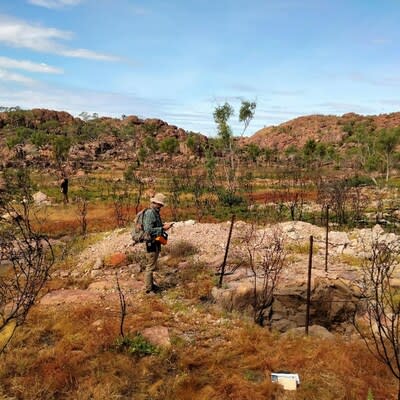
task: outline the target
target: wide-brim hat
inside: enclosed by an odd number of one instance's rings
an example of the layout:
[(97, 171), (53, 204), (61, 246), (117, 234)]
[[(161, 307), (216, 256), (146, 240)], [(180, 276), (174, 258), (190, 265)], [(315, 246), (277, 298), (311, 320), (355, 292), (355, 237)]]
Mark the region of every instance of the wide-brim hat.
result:
[(166, 196), (163, 194), (161, 193), (157, 193), (153, 196), (155, 197), (150, 198), (150, 201), (154, 203), (161, 204), (159, 205), (165, 206), (166, 202)]

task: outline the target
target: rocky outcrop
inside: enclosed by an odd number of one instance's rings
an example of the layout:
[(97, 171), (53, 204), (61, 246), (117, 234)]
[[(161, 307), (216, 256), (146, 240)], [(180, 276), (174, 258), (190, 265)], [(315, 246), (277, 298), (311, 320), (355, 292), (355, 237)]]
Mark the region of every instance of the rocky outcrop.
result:
[[(312, 324), (320, 325), (328, 329), (336, 329), (351, 322), (354, 315), (359, 298), (359, 293), (351, 286), (350, 282), (338, 279), (318, 278), (313, 280), (310, 309), (310, 317)], [(270, 325), (273, 329), (283, 332), (291, 329), (305, 326), (306, 320), (307, 296), (307, 286), (305, 281), (297, 281), (280, 286), (276, 289), (272, 305), (264, 311), (265, 324)], [(250, 277), (237, 281), (228, 283), (223, 289), (213, 288), (212, 297), (218, 305), (229, 312), (236, 311), (252, 317), (254, 312), (254, 287)], [(259, 286), (256, 291), (263, 290)]]
[(348, 136), (347, 127), (352, 124), (367, 124), (377, 129), (387, 128), (391, 128), (400, 126), (400, 112), (394, 113), (371, 116), (365, 116), (353, 113), (348, 113), (341, 116), (325, 115), (315, 115), (299, 117), (276, 126), (265, 127), (258, 131), (252, 136), (246, 140), (246, 143), (253, 143), (263, 147), (275, 148), (281, 150), (293, 145), (300, 149), (310, 139), (324, 143), (340, 144)]
[[(46, 135), (60, 135), (74, 138), (74, 144), (69, 151), (68, 158), (72, 168), (99, 169), (102, 161), (117, 161), (138, 162), (139, 149), (145, 149), (146, 155), (140, 162), (150, 164), (158, 164), (173, 168), (185, 164), (192, 157), (192, 161), (200, 155), (190, 149), (186, 144), (188, 136), (185, 130), (156, 118), (141, 119), (135, 115), (127, 116), (122, 119), (103, 117), (84, 121), (65, 112), (42, 109), (33, 109), (31, 110), (18, 110), (0, 113), (0, 147), (4, 167), (22, 158), (28, 166), (40, 168), (57, 168), (51, 138), (47, 137), (47, 142), (39, 146), (30, 141), (30, 133), (38, 131)], [(178, 148), (176, 153), (172, 155), (163, 153), (154, 146), (148, 144), (149, 136), (153, 138), (156, 144), (160, 144), (164, 140), (168, 138), (175, 138), (178, 142)], [(5, 144), (6, 137), (13, 136), (18, 128), (28, 128), (32, 130), (22, 143), (9, 150)], [(197, 142), (206, 143), (208, 138), (198, 133)], [(50, 152), (42, 152), (44, 148), (50, 148)], [(4, 128), (5, 135), (1, 132)], [(16, 152), (17, 148), (22, 151)]]

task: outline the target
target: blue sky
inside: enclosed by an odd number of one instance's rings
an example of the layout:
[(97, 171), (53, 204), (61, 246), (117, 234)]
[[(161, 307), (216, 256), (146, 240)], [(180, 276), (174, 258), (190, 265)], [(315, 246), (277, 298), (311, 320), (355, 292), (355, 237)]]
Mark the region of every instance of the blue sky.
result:
[(256, 115), (247, 132), (251, 134), (264, 126), (275, 125), (299, 116), (318, 113), (340, 115), (344, 113), (379, 114), (400, 110), (400, 2), (396, 0), (302, 0), (213, 0), (0, 0), (0, 106), (40, 107), (68, 111), (75, 115), (83, 111), (106, 116), (137, 115), (143, 118), (159, 118), (183, 128), (212, 136), (217, 134), (212, 114), (215, 107), (227, 101), (238, 111), (231, 121), (236, 133), (241, 133), (237, 118), (241, 98), (257, 102)]

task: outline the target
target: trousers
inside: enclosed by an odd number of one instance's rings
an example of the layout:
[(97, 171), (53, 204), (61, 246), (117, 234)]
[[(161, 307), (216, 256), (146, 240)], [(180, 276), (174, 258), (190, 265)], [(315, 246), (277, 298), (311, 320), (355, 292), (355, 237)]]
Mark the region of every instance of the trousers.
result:
[(147, 259), (144, 277), (145, 289), (146, 291), (150, 291), (153, 290), (154, 286), (154, 281), (153, 274), (155, 270), (156, 272), (157, 267), (157, 263), (161, 249), (160, 246), (156, 246), (155, 251), (150, 253), (146, 253), (146, 257)]

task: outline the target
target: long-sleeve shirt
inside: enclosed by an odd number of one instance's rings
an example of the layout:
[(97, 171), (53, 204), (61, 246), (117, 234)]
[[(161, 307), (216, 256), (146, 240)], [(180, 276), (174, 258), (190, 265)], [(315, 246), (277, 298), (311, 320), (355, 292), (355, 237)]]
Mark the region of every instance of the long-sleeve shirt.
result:
[(150, 234), (152, 238), (159, 236), (163, 233), (163, 223), (161, 219), (160, 212), (158, 208), (151, 208), (147, 210), (146, 210), (143, 217), (143, 226), (144, 232), (146, 232)]

